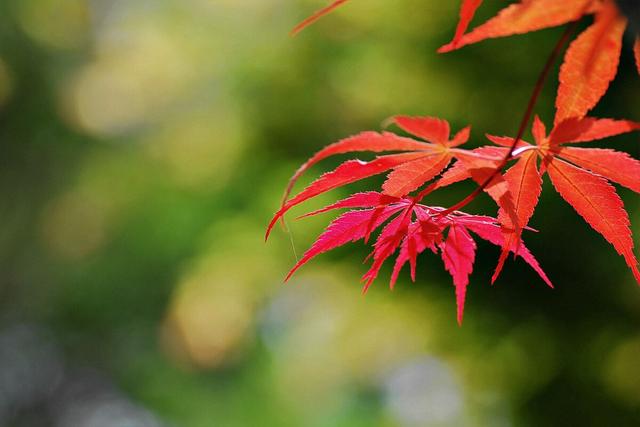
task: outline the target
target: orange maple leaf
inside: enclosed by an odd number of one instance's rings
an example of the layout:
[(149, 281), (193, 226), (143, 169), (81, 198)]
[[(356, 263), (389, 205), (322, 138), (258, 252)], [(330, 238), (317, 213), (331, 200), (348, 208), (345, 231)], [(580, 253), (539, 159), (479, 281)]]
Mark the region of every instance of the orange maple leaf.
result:
[[(463, 34), (481, 1), (475, 0), (464, 0), (461, 9), (461, 20), (453, 40), (440, 48), (438, 52), (448, 52), (487, 39), (520, 34), (569, 23), (592, 13), (595, 17), (594, 22), (572, 43), (567, 51), (560, 72), (560, 84), (556, 101), (557, 114), (555, 120), (556, 124), (570, 118), (583, 118), (599, 101), (606, 92), (618, 69), (622, 40), (628, 21), (613, 0), (523, 0), (504, 9), (491, 19), (467, 33)], [(639, 74), (640, 72), (640, 38), (637, 39), (634, 50)]]

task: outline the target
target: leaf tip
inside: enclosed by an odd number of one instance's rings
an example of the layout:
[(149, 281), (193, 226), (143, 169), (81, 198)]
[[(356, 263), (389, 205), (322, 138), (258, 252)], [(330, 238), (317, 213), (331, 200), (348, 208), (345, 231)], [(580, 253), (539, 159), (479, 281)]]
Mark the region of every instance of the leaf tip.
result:
[(369, 280), (367, 280), (365, 284), (364, 284), (361, 292), (362, 296), (366, 296), (366, 295), (368, 292), (370, 287), (371, 287), (372, 282), (369, 278)]
[(639, 271), (637, 266), (634, 266), (632, 269), (634, 277), (638, 285), (639, 287), (640, 285), (640, 271)]
[(437, 49), (437, 53), (441, 54), (448, 53), (456, 49), (455, 43), (451, 42), (442, 46)]
[(267, 242), (274, 227), (276, 223), (280, 217), (280, 215), (276, 214), (272, 219), (268, 225), (265, 234), (265, 238), (264, 236), (265, 243)]
[(462, 326), (464, 314), (464, 310), (466, 295), (467, 284), (456, 285), (456, 295), (457, 317), (458, 326)]
[(510, 251), (508, 247), (504, 248), (503, 248), (502, 252), (498, 261), (498, 263), (494, 272), (491, 279), (491, 285), (494, 285), (502, 271), (505, 263)]

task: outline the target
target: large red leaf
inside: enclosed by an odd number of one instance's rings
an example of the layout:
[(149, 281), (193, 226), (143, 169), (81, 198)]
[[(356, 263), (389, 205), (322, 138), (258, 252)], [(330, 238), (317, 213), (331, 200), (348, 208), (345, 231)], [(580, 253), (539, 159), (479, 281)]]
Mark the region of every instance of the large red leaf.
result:
[(486, 39), (521, 34), (541, 29), (561, 25), (578, 19), (587, 11), (586, 7), (593, 0), (523, 0), (519, 3), (513, 4), (504, 9), (495, 17), (477, 27), (469, 33), (440, 48), (439, 53), (447, 52), (469, 44), (475, 43)]
[(311, 198), (328, 191), (353, 182), (382, 173), (409, 161), (428, 155), (424, 153), (417, 152), (383, 156), (378, 157), (370, 162), (366, 162), (358, 160), (351, 160), (342, 164), (332, 171), (324, 174), (312, 183), (300, 193), (284, 204), (281, 208), (274, 216), (267, 229), (266, 238), (268, 237), (277, 220), (293, 207)]
[(407, 195), (435, 177), (449, 164), (451, 157), (447, 152), (442, 154), (425, 157), (406, 163), (394, 169), (388, 176), (382, 187), (385, 194), (395, 197), (401, 197)]
[(636, 192), (640, 193), (640, 162), (625, 153), (607, 149), (585, 148), (563, 147), (558, 151), (557, 155), (581, 167), (589, 170)]
[(640, 130), (640, 123), (624, 120), (602, 119), (588, 117), (583, 118), (573, 118), (565, 120), (555, 126), (550, 135), (550, 143), (553, 145), (568, 143), (577, 143), (593, 141), (630, 132), (636, 130)]
[(312, 24), (318, 20), (322, 17), (331, 12), (335, 9), (348, 1), (349, 0), (336, 0), (328, 6), (324, 8), (319, 10), (309, 17), (304, 20), (295, 27), (292, 31), (292, 35), (294, 35), (301, 31), (308, 26)]
[[(620, 15), (615, 7), (611, 6), (602, 8), (596, 16), (596, 21), (571, 44), (566, 54), (564, 62), (561, 67), (559, 78), (560, 82), (556, 102), (557, 110), (555, 120), (556, 125), (569, 118), (582, 118), (594, 107), (606, 92), (617, 71), (622, 44), (622, 38), (626, 25), (626, 19)], [(565, 2), (556, 2), (561, 6)]]
[(362, 152), (367, 151), (374, 152), (397, 151), (417, 151), (434, 152), (436, 148), (434, 145), (399, 136), (388, 132), (380, 133), (369, 131), (350, 137), (329, 145), (317, 153), (301, 166), (298, 169), (290, 180), (284, 195), (285, 201), (294, 185), (302, 174), (315, 164), (329, 157), (340, 154), (355, 152)]
[(441, 245), (442, 257), (446, 270), (452, 275), (456, 291), (457, 313), (458, 324), (462, 324), (466, 294), (466, 289), (469, 283), (469, 276), (473, 270), (473, 265), (475, 258), (476, 245), (473, 239), (466, 229), (462, 226), (452, 225), (449, 229), (447, 239)]
[(286, 281), (302, 266), (317, 255), (336, 248), (350, 242), (354, 242), (363, 238), (373, 229), (377, 228), (394, 214), (403, 209), (402, 206), (391, 205), (386, 207), (362, 210), (357, 210), (346, 212), (333, 221), (319, 237), (309, 250), (307, 250), (303, 256), (291, 270), (288, 274), (285, 280)]
[(597, 231), (608, 241), (612, 244), (618, 253), (624, 257), (639, 284), (640, 284), (640, 272), (637, 265), (637, 261), (633, 251), (634, 244), (631, 236), (630, 223), (628, 215), (621, 200), (612, 186), (603, 178), (578, 168), (557, 158), (549, 158), (548, 163), (548, 173), (555, 188), (566, 201)]

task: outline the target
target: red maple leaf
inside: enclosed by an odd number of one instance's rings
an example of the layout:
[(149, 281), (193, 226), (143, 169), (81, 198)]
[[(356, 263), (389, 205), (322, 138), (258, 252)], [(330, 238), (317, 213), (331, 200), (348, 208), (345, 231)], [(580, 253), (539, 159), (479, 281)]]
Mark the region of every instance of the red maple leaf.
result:
[[(428, 249), (436, 254), (440, 253), (446, 269), (453, 278), (456, 296), (458, 322), (462, 323), (466, 290), (475, 259), (476, 246), (470, 231), (479, 237), (501, 247), (503, 246), (503, 234), (496, 218), (455, 212), (444, 214), (444, 208), (426, 206), (418, 203), (412, 198), (395, 198), (376, 192), (357, 193), (350, 197), (304, 216), (314, 215), (340, 208), (362, 208), (346, 212), (333, 221), (291, 270), (285, 280), (289, 279), (299, 268), (318, 255), (348, 243), (366, 239), (375, 230), (385, 224), (374, 243), (371, 255), (372, 265), (362, 278), (365, 292), (377, 277), (385, 261), (398, 252), (389, 285), (393, 287), (403, 266), (409, 261), (411, 268), (411, 277), (415, 282), (416, 261), (418, 255)], [(525, 260), (550, 287), (552, 284), (534, 257), (521, 241), (512, 251)]]
[[(580, 148), (566, 145), (598, 140), (640, 129), (640, 123), (621, 120), (587, 118), (566, 120), (555, 126), (548, 136), (544, 124), (536, 116), (533, 127), (534, 145), (521, 141), (512, 156), (518, 160), (505, 174), (513, 199), (514, 210), (521, 224), (526, 225), (533, 214), (542, 188), (542, 175), (548, 174), (556, 190), (571, 206), (623, 256), (640, 285), (640, 273), (634, 252), (629, 218), (622, 201), (609, 181), (622, 185), (636, 192), (640, 192), (640, 162), (627, 154), (609, 149), (589, 148)], [(501, 147), (483, 147), (485, 151), (506, 154), (513, 143), (512, 138), (487, 135), (490, 140)], [(505, 238), (510, 249), (519, 242), (519, 232), (513, 231)], [(468, 178), (470, 174), (465, 174), (463, 165), (455, 167), (457, 181)], [(493, 279), (501, 269), (505, 257), (501, 257)]]
[[(440, 174), (454, 158), (464, 163), (472, 178), (478, 182), (483, 182), (495, 168), (495, 158), (484, 156), (475, 152), (457, 148), (469, 139), (470, 127), (464, 128), (451, 138), (449, 122), (431, 117), (413, 117), (399, 116), (394, 118), (394, 123), (402, 129), (428, 142), (400, 136), (390, 132), (364, 132), (332, 144), (323, 149), (301, 166), (291, 179), (286, 191), (282, 207), (274, 216), (267, 230), (267, 237), (278, 219), (296, 205), (330, 190), (379, 174), (390, 172), (382, 187), (384, 194), (393, 197), (402, 197), (419, 188)], [(343, 163), (334, 170), (324, 174), (291, 199), (287, 200), (289, 193), (300, 176), (313, 165), (333, 155), (361, 151), (382, 152), (396, 151), (400, 153), (377, 156), (374, 160), (367, 162), (359, 160), (349, 160)], [(498, 173), (486, 187), (486, 191), (507, 214), (504, 221), (510, 221), (509, 227), (517, 226), (507, 183)]]
[[(627, 20), (613, 0), (523, 0), (504, 9), (495, 17), (465, 34), (466, 29), (481, 1), (475, 0), (464, 0), (461, 9), (461, 19), (452, 42), (440, 48), (438, 52), (446, 52), (487, 39), (520, 34), (556, 26), (575, 21), (588, 14), (595, 14), (594, 23), (589, 27), (572, 43), (567, 51), (560, 72), (560, 84), (556, 101), (557, 112), (554, 122), (557, 124), (569, 118), (582, 118), (594, 107), (606, 92), (617, 71), (624, 32), (627, 25)], [(640, 74), (640, 38), (637, 38), (634, 50)]]

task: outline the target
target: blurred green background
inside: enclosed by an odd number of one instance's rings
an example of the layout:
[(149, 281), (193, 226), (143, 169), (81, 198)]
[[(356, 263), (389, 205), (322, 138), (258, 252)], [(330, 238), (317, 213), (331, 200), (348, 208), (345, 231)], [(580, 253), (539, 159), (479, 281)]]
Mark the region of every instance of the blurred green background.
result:
[[(389, 427), (442, 426), (640, 425), (640, 292), (622, 259), (548, 187), (531, 225), (542, 231), (526, 240), (557, 287), (551, 291), (521, 262), (511, 262), (494, 288), (488, 282), (499, 251), (483, 243), (469, 290), (464, 327), (456, 326), (453, 287), (438, 258), (423, 256), (415, 285), (405, 275), (393, 293), (387, 287), (388, 268), (364, 298), (358, 282), (366, 249), (361, 243), (320, 257), (283, 286), (282, 279), (299, 255), (330, 220), (327, 216), (294, 222), (294, 216), (347, 193), (335, 191), (289, 215), (290, 234), (278, 228), (266, 246), (262, 236), (288, 178), (300, 163), (322, 146), (362, 130), (376, 130), (393, 114), (435, 115), (450, 120), (455, 130), (473, 123), (472, 145), (483, 145), (483, 133), (514, 134), (535, 80), (561, 29), (482, 43), (444, 56), (434, 50), (452, 37), (459, 2), (427, 0), (355, 0), (294, 39), (287, 32), (325, 0), (2, 0), (0, 6), (0, 426), (117, 427), (178, 426), (372, 426)], [(640, 83), (627, 45), (617, 79), (595, 114), (640, 120)], [(544, 91), (537, 110), (547, 122), (551, 120), (557, 72)], [(601, 143), (640, 156), (637, 134)], [(638, 197), (620, 189), (638, 234), (640, 217)], [(472, 188), (463, 184), (434, 198), (439, 205), (455, 202)], [(476, 23), (493, 14), (507, 2), (487, 1)], [(492, 204), (483, 199), (469, 206), (468, 211), (496, 214)], [(337, 164), (339, 158), (315, 168), (306, 180)], [(372, 188), (380, 182), (374, 179), (356, 188)]]

